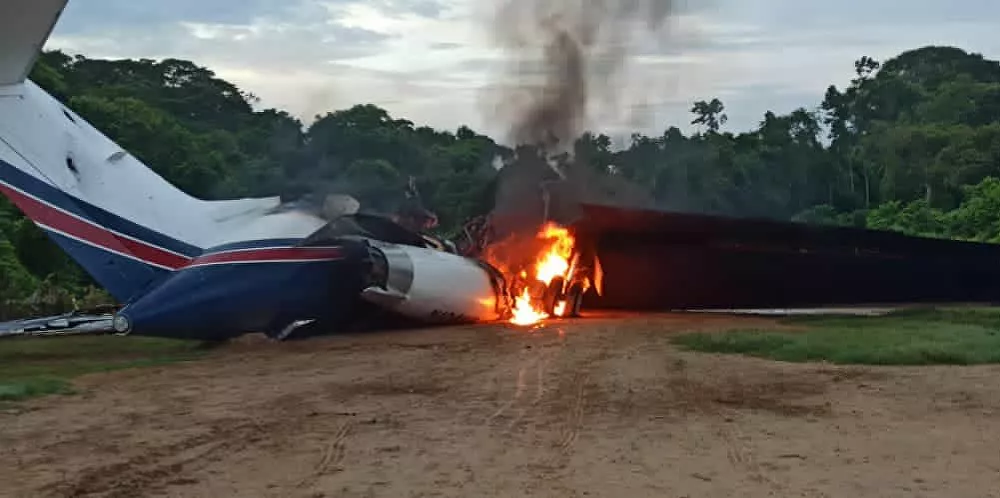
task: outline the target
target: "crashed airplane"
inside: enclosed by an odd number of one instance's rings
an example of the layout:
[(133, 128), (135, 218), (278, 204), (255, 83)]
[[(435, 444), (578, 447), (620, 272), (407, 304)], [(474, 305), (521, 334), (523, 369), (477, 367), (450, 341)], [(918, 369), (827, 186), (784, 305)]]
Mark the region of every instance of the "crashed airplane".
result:
[[(174, 187), (26, 77), (65, 6), (67, 0), (19, 0), (0, 4), (0, 191), (123, 305), (113, 318), (113, 329), (116, 333), (219, 340), (250, 332), (261, 332), (281, 340), (306, 325), (333, 331), (347, 323), (365, 305), (427, 323), (485, 321), (510, 318), (516, 307), (502, 274), (485, 262), (458, 254), (451, 245), (407, 229), (388, 219), (360, 212), (354, 198), (332, 196), (321, 206), (300, 202), (282, 202), (278, 197), (212, 201), (197, 199)], [(559, 303), (567, 301), (561, 287), (572, 288), (560, 280)]]
[[(276, 339), (349, 329), (359, 316), (395, 316), (427, 324), (505, 320), (518, 325), (531, 325), (550, 317), (576, 316), (582, 308), (645, 311), (802, 307), (899, 303), (1000, 302), (1000, 245), (923, 238), (882, 231), (622, 208), (581, 202), (589, 196), (576, 194), (549, 197), (548, 189), (529, 203), (519, 197), (512, 202), (534, 213), (541, 205), (545, 215), (527, 222), (499, 216), (469, 230), (477, 234), (459, 248), (377, 215), (366, 214), (351, 197), (331, 196), (319, 202), (270, 198), (211, 201), (199, 200), (174, 187), (26, 77), (67, 0), (11, 0), (0, 3), (0, 190), (123, 305), (114, 315), (84, 316), (70, 315), (0, 326), (0, 336), (107, 327), (118, 333), (217, 340), (260, 331)], [(508, 239), (489, 240), (491, 230), (506, 225), (540, 228), (499, 259), (489, 253), (512, 242)], [(516, 177), (534, 193), (537, 181)], [(547, 223), (552, 205), (558, 224)], [(505, 166), (500, 176), (521, 174)]]

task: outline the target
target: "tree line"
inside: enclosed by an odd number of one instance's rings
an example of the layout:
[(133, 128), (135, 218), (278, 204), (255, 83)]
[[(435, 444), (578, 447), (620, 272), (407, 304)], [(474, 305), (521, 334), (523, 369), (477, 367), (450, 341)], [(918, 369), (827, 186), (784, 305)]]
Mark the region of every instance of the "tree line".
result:
[[(670, 210), (885, 229), (918, 235), (1000, 243), (1000, 63), (954, 47), (928, 46), (905, 52), (885, 62), (865, 56), (855, 62), (850, 83), (844, 89), (831, 85), (815, 108), (800, 108), (786, 114), (766, 113), (755, 129), (728, 132), (725, 103), (715, 98), (692, 104), (691, 135), (671, 126), (658, 136), (634, 134), (626, 148), (614, 151), (610, 136), (587, 132), (574, 144), (574, 158), (600, 175), (614, 175), (645, 188), (659, 206)], [(375, 105), (362, 104), (320, 115), (309, 125), (278, 109), (255, 110), (258, 98), (189, 60), (102, 60), (46, 50), (30, 77), (177, 187), (205, 199), (274, 195), (293, 197), (320, 191), (347, 191), (369, 205), (391, 212), (412, 179), (426, 205), (438, 215), (443, 236), (455, 233), (464, 220), (489, 211), (497, 172), (496, 159), (512, 157), (513, 151), (463, 125), (452, 133), (396, 118)], [(4, 199), (0, 204), (0, 302), (37, 301), (43, 296), (98, 300), (91, 280)]]

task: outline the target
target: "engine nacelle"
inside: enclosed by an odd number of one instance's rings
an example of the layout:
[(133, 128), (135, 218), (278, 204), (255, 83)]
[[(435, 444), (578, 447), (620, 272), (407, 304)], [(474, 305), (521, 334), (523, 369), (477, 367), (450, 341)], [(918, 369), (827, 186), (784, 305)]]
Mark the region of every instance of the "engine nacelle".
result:
[(456, 254), (426, 248), (372, 242), (372, 268), (370, 284), (362, 291), (362, 298), (383, 308), (417, 320), (440, 323), (493, 321), (502, 318), (507, 309), (500, 275), (483, 264)]

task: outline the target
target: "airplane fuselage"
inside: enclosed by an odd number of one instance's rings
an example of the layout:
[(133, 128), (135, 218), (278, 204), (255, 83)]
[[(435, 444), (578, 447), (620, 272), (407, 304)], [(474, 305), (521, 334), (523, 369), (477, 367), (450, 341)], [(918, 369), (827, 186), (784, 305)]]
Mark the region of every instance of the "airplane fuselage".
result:
[[(496, 274), (485, 264), (423, 244), (415, 233), (403, 244), (351, 232), (318, 239), (316, 235), (332, 224), (318, 212), (283, 205), (278, 197), (211, 201), (198, 199), (176, 188), (25, 76), (67, 1), (9, 1), (0, 6), (0, 191), (124, 306), (113, 322), (118, 332), (178, 337), (223, 338), (249, 332), (264, 332), (280, 338), (304, 323), (325, 324), (334, 331), (349, 320), (362, 301), (410, 318), (432, 322), (493, 320), (504, 316), (506, 300)], [(31, 18), (26, 24), (18, 16)]]

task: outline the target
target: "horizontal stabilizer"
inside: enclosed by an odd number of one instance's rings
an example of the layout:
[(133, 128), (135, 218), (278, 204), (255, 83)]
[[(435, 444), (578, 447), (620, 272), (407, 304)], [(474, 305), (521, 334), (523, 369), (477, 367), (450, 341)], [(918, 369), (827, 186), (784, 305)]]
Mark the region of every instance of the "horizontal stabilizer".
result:
[(23, 82), (30, 72), (38, 56), (49, 37), (68, 0), (1, 0), (0, 5), (0, 87)]

